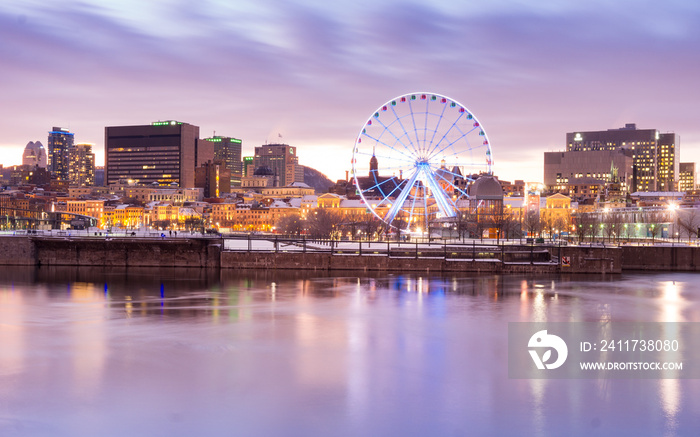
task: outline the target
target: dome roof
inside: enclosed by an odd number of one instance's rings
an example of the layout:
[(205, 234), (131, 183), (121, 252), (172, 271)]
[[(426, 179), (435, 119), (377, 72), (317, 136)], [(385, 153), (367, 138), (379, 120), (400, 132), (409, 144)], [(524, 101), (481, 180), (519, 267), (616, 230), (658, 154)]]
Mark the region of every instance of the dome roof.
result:
[(47, 168), (47, 156), (46, 151), (44, 147), (40, 141), (32, 142), (30, 141), (26, 146), (23, 153), (23, 165), (38, 166), (43, 168)]
[(274, 174), (273, 170), (268, 167), (262, 166), (263, 167), (258, 167), (254, 172), (254, 176), (273, 176)]
[(488, 175), (481, 175), (474, 183), (471, 188), (471, 194), (478, 200), (503, 200), (503, 191), (500, 183), (494, 176)]

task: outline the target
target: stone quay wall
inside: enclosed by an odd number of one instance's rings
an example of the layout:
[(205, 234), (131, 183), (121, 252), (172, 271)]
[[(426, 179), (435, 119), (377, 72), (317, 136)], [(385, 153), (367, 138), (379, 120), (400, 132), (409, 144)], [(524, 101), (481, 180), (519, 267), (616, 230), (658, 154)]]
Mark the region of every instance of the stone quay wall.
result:
[(393, 248), (391, 256), (381, 253), (366, 253), (292, 252), (223, 251), (221, 240), (208, 238), (50, 238), (31, 236), (1, 236), (0, 241), (0, 265), (78, 266), (153, 267), (190, 267), (236, 269), (268, 269), (391, 271), (452, 272), (510, 273), (620, 273), (625, 270), (700, 271), (700, 247), (684, 245), (626, 246), (615, 247), (587, 246), (506, 246), (500, 258), (471, 260), (462, 253), (458, 259), (436, 256), (402, 256), (410, 253), (395, 252)]
[(70, 266), (158, 267), (220, 267), (221, 252), (218, 240), (196, 239), (142, 239), (116, 238), (112, 239), (62, 238), (42, 238), (22, 236), (12, 237), (0, 237), (0, 264), (5, 265)]

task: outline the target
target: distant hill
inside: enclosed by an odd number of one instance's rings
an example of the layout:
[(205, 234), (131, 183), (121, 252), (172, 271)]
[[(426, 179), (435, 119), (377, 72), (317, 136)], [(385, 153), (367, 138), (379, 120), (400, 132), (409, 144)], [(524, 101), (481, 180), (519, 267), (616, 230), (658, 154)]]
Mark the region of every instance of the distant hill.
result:
[(304, 183), (315, 189), (315, 192), (320, 194), (328, 192), (329, 187), (335, 184), (329, 179), (325, 175), (319, 171), (315, 169), (310, 167), (304, 166)]

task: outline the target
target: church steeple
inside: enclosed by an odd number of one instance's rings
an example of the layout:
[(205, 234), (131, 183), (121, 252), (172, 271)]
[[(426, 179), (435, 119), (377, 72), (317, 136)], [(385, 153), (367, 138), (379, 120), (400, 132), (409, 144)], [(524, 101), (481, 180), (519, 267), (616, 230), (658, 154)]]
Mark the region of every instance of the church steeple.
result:
[(378, 176), (378, 161), (376, 157), (373, 148), (373, 154), (371, 158), (370, 159), (369, 164), (370, 176), (374, 175), (375, 177)]

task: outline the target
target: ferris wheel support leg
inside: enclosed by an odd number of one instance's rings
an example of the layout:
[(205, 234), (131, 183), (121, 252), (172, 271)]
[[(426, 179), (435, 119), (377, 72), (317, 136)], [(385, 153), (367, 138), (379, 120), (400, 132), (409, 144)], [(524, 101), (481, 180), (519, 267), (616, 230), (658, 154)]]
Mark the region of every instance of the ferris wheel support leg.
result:
[(394, 202), (387, 213), (384, 218), (386, 223), (391, 224), (393, 221), (396, 215), (403, 205), (409, 194), (418, 176), (419, 172), (415, 172), (409, 180), (404, 188)]

